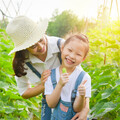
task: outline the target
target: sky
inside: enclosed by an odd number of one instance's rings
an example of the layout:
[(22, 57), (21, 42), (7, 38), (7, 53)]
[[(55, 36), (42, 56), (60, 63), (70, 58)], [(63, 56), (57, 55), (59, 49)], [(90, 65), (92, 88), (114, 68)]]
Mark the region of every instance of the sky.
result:
[[(103, 6), (104, 2), (109, 8), (110, 6), (111, 0), (11, 0), (13, 2), (11, 3), (9, 2), (10, 0), (4, 0), (0, 0), (0, 8), (6, 15), (14, 17), (16, 16), (16, 12), (14, 11), (18, 11), (18, 5), (19, 7), (21, 3), (21, 5), (18, 16), (19, 15), (25, 15), (32, 19), (36, 21), (39, 21), (40, 18), (51, 18), (56, 8), (59, 12), (60, 13), (65, 10), (72, 10), (74, 14), (75, 14), (80, 18), (86, 17), (89, 18), (97, 18), (98, 7), (99, 7), (101, 3)], [(113, 0), (113, 4), (111, 14), (111, 16), (114, 20), (118, 15), (117, 13), (116, 0), (114, 0)], [(119, 8), (119, 15), (120, 13), (120, 0), (117, 0), (118, 2)], [(2, 15), (0, 11), (0, 19), (2, 19)], [(8, 11), (6, 11), (6, 8), (8, 8)]]

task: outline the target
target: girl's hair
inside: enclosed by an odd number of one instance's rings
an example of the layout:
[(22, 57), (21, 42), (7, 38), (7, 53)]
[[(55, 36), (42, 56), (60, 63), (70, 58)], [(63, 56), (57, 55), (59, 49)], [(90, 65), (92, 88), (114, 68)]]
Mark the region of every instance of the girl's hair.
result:
[(22, 51), (17, 51), (15, 54), (13, 61), (13, 65), (12, 63), (13, 67), (13, 69), (15, 73), (16, 76), (18, 77), (25, 76), (27, 73), (23, 71), (25, 70), (24, 65), (26, 59), (28, 59), (26, 56), (27, 50), (20, 50)]
[(64, 44), (64, 46), (68, 44), (69, 42), (74, 40), (77, 39), (78, 39), (84, 43), (85, 43), (86, 52), (84, 57), (86, 57), (87, 54), (89, 50), (89, 41), (86, 35), (82, 34), (73, 34), (69, 36), (66, 40)]

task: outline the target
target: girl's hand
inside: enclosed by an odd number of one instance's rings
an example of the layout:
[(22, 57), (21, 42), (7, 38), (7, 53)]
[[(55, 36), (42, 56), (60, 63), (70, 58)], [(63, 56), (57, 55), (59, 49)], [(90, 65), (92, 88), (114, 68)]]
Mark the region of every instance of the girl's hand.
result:
[(80, 96), (84, 97), (86, 94), (85, 82), (86, 84), (87, 80), (86, 80), (82, 82), (78, 87), (78, 89)]
[(60, 77), (60, 79), (58, 83), (63, 87), (69, 80), (69, 78), (68, 73), (62, 73)]
[(50, 76), (51, 72), (50, 70), (46, 70), (42, 72), (44, 73), (41, 74), (41, 84), (43, 84), (44, 86), (44, 84), (49, 76)]

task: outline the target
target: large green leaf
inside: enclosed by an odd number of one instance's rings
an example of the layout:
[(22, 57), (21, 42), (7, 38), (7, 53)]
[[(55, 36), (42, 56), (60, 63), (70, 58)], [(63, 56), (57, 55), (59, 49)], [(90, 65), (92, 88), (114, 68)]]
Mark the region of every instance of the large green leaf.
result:
[(120, 79), (119, 79), (115, 81), (116, 85), (115, 87), (119, 86), (120, 84)]
[(91, 110), (94, 110), (94, 116), (90, 116), (93, 118), (96, 117), (100, 117), (113, 110), (117, 107), (117, 104), (116, 104), (112, 102), (108, 102), (104, 103), (97, 103), (97, 105), (95, 105), (94, 109)]
[(40, 112), (38, 111), (33, 111), (33, 114), (38, 118), (40, 118)]
[(3, 101), (0, 101), (0, 113), (4, 113), (5, 112), (4, 105)]
[(105, 99), (109, 97), (112, 93), (112, 91), (113, 93), (115, 89), (110, 88), (106, 89), (101, 95), (103, 100), (104, 99)]
[(8, 113), (13, 113), (16, 109), (14, 107), (10, 106), (4, 106), (5, 110), (5, 113), (10, 114)]
[(113, 120), (120, 120), (120, 116), (118, 116), (118, 117)]
[(9, 86), (10, 85), (5, 82), (0, 81), (0, 89), (6, 90), (7, 91), (9, 87)]

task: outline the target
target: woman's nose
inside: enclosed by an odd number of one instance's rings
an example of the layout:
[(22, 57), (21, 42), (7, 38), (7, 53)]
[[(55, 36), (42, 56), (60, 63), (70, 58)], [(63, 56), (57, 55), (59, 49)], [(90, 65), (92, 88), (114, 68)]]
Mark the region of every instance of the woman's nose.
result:
[(37, 44), (39, 49), (42, 49), (43, 47), (43, 45), (42, 44), (38, 42)]

